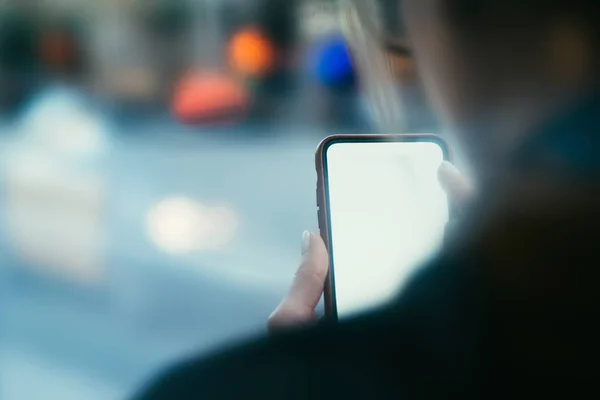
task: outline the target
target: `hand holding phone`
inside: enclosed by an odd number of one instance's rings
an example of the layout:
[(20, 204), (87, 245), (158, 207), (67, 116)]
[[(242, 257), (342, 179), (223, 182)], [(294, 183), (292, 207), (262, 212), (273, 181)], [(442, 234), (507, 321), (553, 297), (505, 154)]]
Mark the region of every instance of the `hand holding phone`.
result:
[[(271, 315), (268, 322), (270, 332), (275, 333), (288, 327), (295, 327), (313, 323), (319, 318), (314, 310), (322, 297), (329, 266), (329, 256), (324, 242), (319, 234), (305, 232), (302, 236), (303, 242), (309, 241), (301, 246), (307, 251), (303, 255), (293, 282), (288, 293)], [(450, 163), (444, 162), (438, 170), (438, 178), (450, 202), (459, 210), (470, 200), (473, 191), (471, 183)]]
[(365, 136), (332, 136), (323, 141), (316, 154), (316, 164), (319, 177), (318, 198), (320, 230), (329, 250), (329, 275), (325, 287), (325, 307), (327, 316), (344, 318), (378, 307), (395, 297), (410, 276), (440, 249), (450, 212), (447, 197), (437, 177), (440, 166), (451, 157), (444, 140), (434, 135), (370, 135)]

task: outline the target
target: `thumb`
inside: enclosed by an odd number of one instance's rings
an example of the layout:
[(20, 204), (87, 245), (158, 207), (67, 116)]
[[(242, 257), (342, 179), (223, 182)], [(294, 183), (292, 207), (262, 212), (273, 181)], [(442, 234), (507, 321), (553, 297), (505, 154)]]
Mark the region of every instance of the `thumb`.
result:
[(287, 295), (269, 319), (269, 329), (271, 330), (286, 326), (303, 324), (312, 322), (316, 319), (315, 308), (318, 304), (323, 293), (324, 286), (328, 271), (328, 255), (326, 247), (320, 236), (309, 232), (304, 232), (302, 239), (302, 254), (303, 258)]
[(452, 164), (447, 161), (443, 162), (438, 170), (438, 179), (443, 189), (446, 193), (451, 203), (455, 205), (459, 210), (466, 206), (473, 196), (474, 192), (472, 185), (465, 176), (461, 174), (459, 170)]

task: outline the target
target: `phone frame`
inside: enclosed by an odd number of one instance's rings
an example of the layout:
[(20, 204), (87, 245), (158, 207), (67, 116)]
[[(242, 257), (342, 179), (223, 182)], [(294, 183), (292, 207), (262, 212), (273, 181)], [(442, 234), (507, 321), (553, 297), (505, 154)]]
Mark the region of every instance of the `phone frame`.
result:
[[(370, 134), (366, 135), (331, 135), (322, 140), (318, 146), (315, 153), (315, 164), (317, 175), (317, 183), (316, 194), (318, 221), (320, 234), (328, 250), (330, 249), (331, 238), (329, 204), (329, 186), (326, 178), (328, 171), (326, 161), (326, 156), (328, 148), (334, 144), (341, 143), (370, 143), (393, 142), (428, 142), (437, 144), (442, 150), (445, 161), (452, 161), (452, 153), (446, 141), (438, 135), (432, 134)], [(333, 265), (332, 255), (329, 250), (329, 268), (324, 289), (324, 299), (325, 317), (334, 320), (338, 320), (335, 292), (335, 269)], [(449, 203), (450, 218), (452, 218), (452, 205)]]

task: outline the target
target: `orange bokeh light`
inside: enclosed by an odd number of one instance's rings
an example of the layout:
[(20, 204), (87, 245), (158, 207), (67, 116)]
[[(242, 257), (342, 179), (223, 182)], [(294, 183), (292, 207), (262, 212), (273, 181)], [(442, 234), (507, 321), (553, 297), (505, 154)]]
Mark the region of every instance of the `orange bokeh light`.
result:
[(173, 110), (177, 118), (185, 122), (219, 121), (225, 119), (229, 120), (238, 118), (244, 115), (249, 102), (247, 93), (243, 86), (230, 77), (216, 71), (201, 71), (190, 73), (181, 80), (175, 91)]
[(274, 68), (275, 62), (275, 50), (271, 42), (257, 29), (253, 28), (249, 28), (241, 31), (232, 37), (228, 49), (228, 56), (230, 67), (235, 71), (245, 76), (258, 77), (266, 75)]

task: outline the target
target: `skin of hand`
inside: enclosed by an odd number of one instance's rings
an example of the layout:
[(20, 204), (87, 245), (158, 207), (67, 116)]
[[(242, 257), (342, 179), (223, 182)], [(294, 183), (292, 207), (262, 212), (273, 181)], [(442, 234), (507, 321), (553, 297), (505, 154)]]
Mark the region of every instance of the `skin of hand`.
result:
[[(319, 234), (308, 232), (303, 232), (301, 249), (302, 259), (290, 288), (287, 294), (269, 318), (268, 323), (269, 332), (274, 333), (289, 328), (314, 324), (318, 319), (315, 309), (323, 294), (324, 286), (328, 271), (329, 258), (326, 246)], [(467, 203), (474, 193), (470, 183), (451, 163), (444, 162), (438, 171), (438, 177), (441, 185), (450, 199), (459, 209)]]

